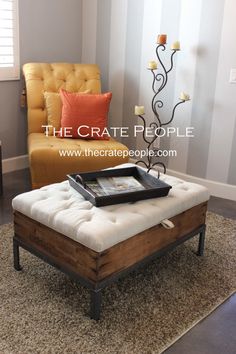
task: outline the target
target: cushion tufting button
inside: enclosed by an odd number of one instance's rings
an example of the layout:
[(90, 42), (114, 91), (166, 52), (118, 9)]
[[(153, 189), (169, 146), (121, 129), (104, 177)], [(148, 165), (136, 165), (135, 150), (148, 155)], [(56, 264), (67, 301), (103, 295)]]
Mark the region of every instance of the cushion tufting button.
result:
[(188, 186), (182, 185), (180, 189), (184, 190), (185, 191), (186, 191), (190, 188), (186, 187)]

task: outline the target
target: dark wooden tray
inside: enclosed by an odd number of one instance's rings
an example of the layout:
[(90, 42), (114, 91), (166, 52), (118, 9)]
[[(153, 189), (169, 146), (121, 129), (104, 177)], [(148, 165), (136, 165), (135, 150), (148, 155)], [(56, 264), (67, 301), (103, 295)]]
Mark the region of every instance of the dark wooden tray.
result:
[[(161, 197), (168, 196), (169, 191), (172, 187), (159, 179), (151, 175), (140, 168), (135, 166), (136, 167), (130, 167), (124, 168), (103, 170), (85, 173), (78, 173), (67, 175), (70, 185), (88, 200), (96, 207), (104, 206), (114, 204), (133, 202), (140, 200)], [(99, 196), (89, 187), (86, 183), (94, 181), (95, 183), (97, 178), (102, 177), (123, 177), (126, 176), (131, 176), (135, 178), (145, 189), (122, 193)]]

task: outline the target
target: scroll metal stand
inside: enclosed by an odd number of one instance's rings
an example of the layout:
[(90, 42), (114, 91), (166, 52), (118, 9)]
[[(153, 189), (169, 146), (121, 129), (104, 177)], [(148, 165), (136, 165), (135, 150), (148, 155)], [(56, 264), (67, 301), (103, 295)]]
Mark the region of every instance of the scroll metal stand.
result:
[[(156, 74), (154, 69), (149, 69), (153, 75), (152, 89), (154, 94), (151, 104), (152, 110), (155, 116), (155, 120), (149, 124), (149, 128), (153, 129), (155, 133), (152, 139), (147, 139), (146, 133), (147, 123), (143, 115), (139, 115), (143, 123), (144, 128), (143, 133), (143, 139), (147, 145), (148, 156), (147, 157), (147, 162), (143, 160), (138, 160), (135, 164), (142, 164), (146, 167), (148, 172), (156, 166), (161, 166), (165, 175), (166, 171), (166, 167), (164, 163), (160, 162), (153, 162), (153, 157), (155, 157), (150, 154), (150, 150), (157, 138), (160, 133), (161, 127), (169, 125), (173, 121), (175, 114), (176, 108), (180, 105), (186, 102), (186, 100), (182, 99), (173, 107), (171, 118), (166, 122), (162, 122), (156, 108), (162, 109), (164, 105), (163, 101), (157, 97), (167, 84), (168, 80), (168, 74), (172, 71), (174, 62), (174, 56), (178, 50), (173, 50), (170, 60), (170, 68), (167, 70), (163, 62), (160, 57), (159, 50), (165, 51), (167, 47), (163, 44), (159, 44), (156, 49), (156, 55), (159, 62), (164, 72)], [(158, 152), (159, 148), (153, 148), (154, 154), (156, 157)], [(158, 179), (160, 175), (160, 171), (158, 169)]]

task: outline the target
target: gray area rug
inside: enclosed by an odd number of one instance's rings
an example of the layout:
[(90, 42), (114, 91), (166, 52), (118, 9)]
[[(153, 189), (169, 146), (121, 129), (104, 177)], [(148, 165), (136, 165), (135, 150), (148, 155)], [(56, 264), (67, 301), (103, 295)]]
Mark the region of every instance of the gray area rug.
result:
[(189, 241), (172, 252), (139, 271), (135, 272), (104, 290), (102, 315), (102, 319), (97, 323), (86, 316), (89, 304), (89, 293), (81, 286), (73, 282), (66, 276), (25, 251), (21, 250), (21, 263), (24, 267), (22, 272), (14, 271), (12, 265), (12, 225), (4, 225), (0, 227), (0, 354), (56, 353), (67, 354), (91, 353), (96, 354), (126, 353), (133, 354), (160, 353), (171, 343), (226, 299), (236, 289), (236, 222), (209, 212), (207, 222), (206, 250), (203, 259), (193, 254), (197, 247), (197, 238)]

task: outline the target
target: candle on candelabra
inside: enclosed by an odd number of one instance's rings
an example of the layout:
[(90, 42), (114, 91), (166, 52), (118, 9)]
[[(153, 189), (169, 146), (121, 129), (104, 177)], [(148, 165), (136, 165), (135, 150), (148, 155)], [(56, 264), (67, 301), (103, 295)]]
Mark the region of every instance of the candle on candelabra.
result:
[(135, 115), (141, 115), (145, 114), (144, 106), (135, 106)]
[(180, 50), (180, 42), (179, 41), (175, 41), (171, 46), (171, 50)]
[(159, 36), (158, 34), (157, 40), (157, 44), (166, 44), (167, 40), (167, 35), (165, 34), (160, 34)]
[(186, 92), (181, 92), (180, 97), (181, 100), (186, 101), (190, 100), (190, 98), (189, 94), (184, 93)]
[(157, 62), (155, 61), (150, 61), (148, 64), (148, 69), (154, 70), (157, 69)]

